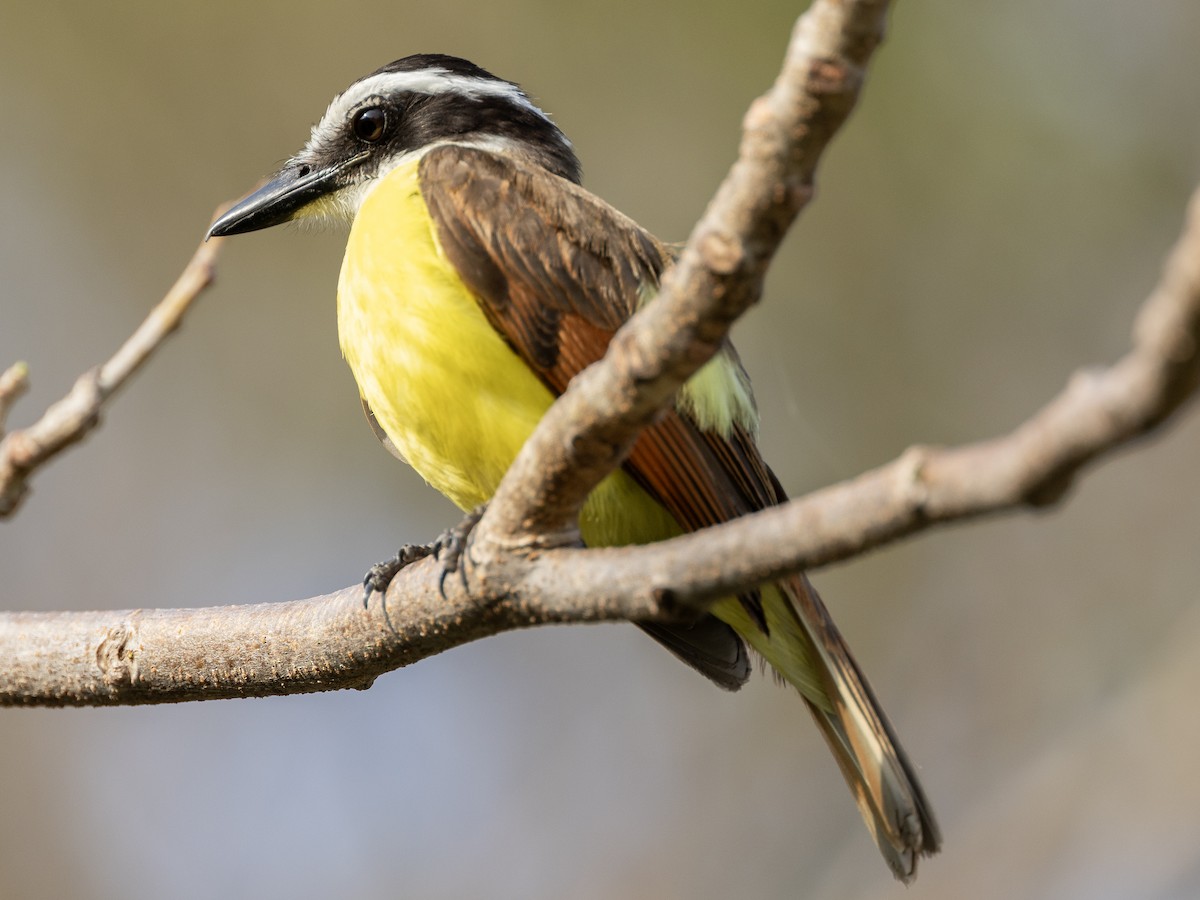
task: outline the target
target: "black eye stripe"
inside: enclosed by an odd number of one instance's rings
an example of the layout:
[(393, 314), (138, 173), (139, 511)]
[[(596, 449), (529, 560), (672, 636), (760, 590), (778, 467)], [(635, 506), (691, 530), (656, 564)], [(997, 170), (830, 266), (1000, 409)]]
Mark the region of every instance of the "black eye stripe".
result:
[(372, 106), (360, 110), (353, 115), (351, 121), (351, 128), (355, 136), (360, 140), (367, 143), (374, 143), (378, 141), (384, 136), (388, 124), (386, 111), (382, 108), (377, 106)]

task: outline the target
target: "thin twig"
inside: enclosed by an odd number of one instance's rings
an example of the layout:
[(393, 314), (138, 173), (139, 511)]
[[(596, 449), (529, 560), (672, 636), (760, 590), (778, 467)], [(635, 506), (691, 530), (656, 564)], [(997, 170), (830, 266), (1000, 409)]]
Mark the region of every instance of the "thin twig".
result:
[(8, 414), (16, 400), (28, 390), (28, 365), (23, 362), (17, 362), (12, 365), (0, 375), (0, 440), (4, 436)]
[[(213, 282), (221, 238), (201, 244), (173, 286), (111, 359), (81, 375), (67, 395), (49, 407), (38, 421), (28, 427), (10, 432), (0, 440), (0, 519), (13, 515), (29, 492), (29, 480), (35, 471), (63, 450), (80, 441), (98, 425), (104, 404), (149, 358), (169, 334), (178, 327), (183, 316), (202, 291)], [(0, 425), (10, 402), (0, 390)]]

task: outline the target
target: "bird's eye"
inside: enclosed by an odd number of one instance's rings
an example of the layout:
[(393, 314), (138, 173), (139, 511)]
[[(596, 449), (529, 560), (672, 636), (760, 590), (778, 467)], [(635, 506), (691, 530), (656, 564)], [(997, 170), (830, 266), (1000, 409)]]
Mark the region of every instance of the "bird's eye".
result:
[(354, 133), (357, 138), (367, 143), (375, 143), (382, 138), (386, 128), (387, 118), (383, 109), (379, 107), (369, 107), (356, 112), (352, 118), (351, 125)]

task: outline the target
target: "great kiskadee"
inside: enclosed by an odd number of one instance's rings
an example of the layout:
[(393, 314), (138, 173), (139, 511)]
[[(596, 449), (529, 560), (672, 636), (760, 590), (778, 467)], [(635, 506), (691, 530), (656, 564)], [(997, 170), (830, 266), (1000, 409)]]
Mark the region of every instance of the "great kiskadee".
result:
[[(359, 79), (334, 99), (304, 147), (266, 184), (217, 220), (209, 233), (230, 236), (309, 216), (345, 222), (351, 227), (336, 298), (341, 347), (354, 375), (368, 420), (388, 448), (464, 511), (486, 502), (541, 417), (575, 374), (602, 357), (613, 334), (642, 303), (651, 302), (672, 251), (635, 223), (580, 186), (580, 166), (570, 142), (518, 86), (460, 58), (414, 54)], [(738, 689), (750, 675), (748, 644), (800, 693), (827, 741), (879, 847), (897, 878), (912, 879), (919, 856), (939, 849), (940, 833), (919, 783), (887, 719), (815, 590), (802, 574), (713, 604), (710, 616), (693, 625), (642, 624), (643, 628), (683, 660), (726, 689)], [(579, 526), (586, 545), (605, 546), (652, 542), (784, 502), (786, 495), (756, 446), (757, 413), (749, 381), (731, 345), (727, 345), (682, 388), (672, 409), (641, 434), (624, 464), (593, 491), (582, 512)]]

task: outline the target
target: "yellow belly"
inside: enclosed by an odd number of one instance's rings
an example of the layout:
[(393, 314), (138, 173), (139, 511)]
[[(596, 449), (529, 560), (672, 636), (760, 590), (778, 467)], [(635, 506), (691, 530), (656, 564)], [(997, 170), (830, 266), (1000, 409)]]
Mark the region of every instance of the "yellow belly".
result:
[[(494, 330), (441, 251), (417, 183), (416, 161), (388, 174), (362, 204), (351, 231), (339, 281), (338, 318), (341, 347), (362, 393), (384, 431), (419, 474), (461, 509), (468, 510), (489, 499), (529, 434), (553, 401), (552, 394)], [(580, 520), (585, 541), (593, 546), (649, 542), (680, 532), (673, 519), (621, 471), (609, 476), (593, 493)]]

